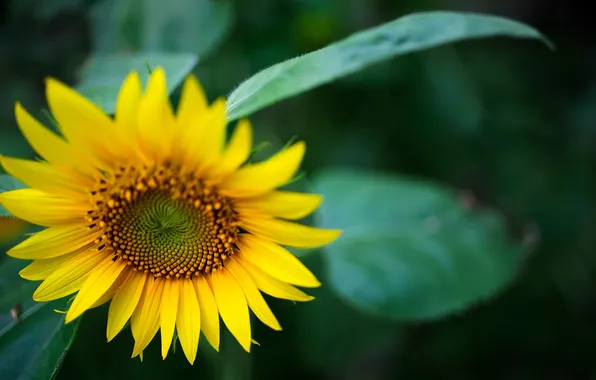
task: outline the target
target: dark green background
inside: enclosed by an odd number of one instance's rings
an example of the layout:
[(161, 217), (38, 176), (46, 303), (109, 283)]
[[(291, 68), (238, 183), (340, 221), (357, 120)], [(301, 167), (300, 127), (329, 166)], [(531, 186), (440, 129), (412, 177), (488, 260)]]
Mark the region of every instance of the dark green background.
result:
[[(160, 1), (148, 1), (151, 12), (143, 11), (139, 1), (121, 1), (134, 9), (125, 18), (103, 10), (111, 1), (53, 1), (11, 0), (0, 4), (0, 153), (26, 157), (32, 154), (13, 121), (13, 103), (18, 99), (32, 112), (45, 107), (43, 78), (50, 75), (75, 85), (82, 65), (94, 51), (196, 51), (202, 57), (196, 72), (211, 99), (230, 92), (238, 83), (271, 64), (317, 49), (352, 33), (415, 11), (440, 9), (484, 11), (507, 16), (536, 26), (558, 46), (554, 54), (536, 43), (522, 40), (494, 39), (466, 42), (404, 57), (382, 64), (261, 111), (251, 117), (258, 138), (273, 142), (265, 153), (272, 153), (295, 134), (309, 143), (304, 168), (308, 174), (329, 166), (347, 166), (412, 176), (443, 183), (505, 213), (511, 240), (530, 240), (537, 245), (514, 284), (491, 300), (453, 316), (435, 322), (400, 324), (364, 315), (343, 304), (327, 286), (314, 291), (317, 301), (307, 304), (270, 301), (285, 331), (273, 333), (255, 322), (259, 344), (250, 356), (242, 353), (236, 343), (224, 338), (221, 356), (207, 349), (190, 368), (180, 349), (162, 363), (157, 338), (146, 353), (144, 363), (129, 358), (133, 345), (129, 330), (122, 333), (111, 344), (105, 344), (106, 307), (90, 311), (85, 317), (58, 379), (204, 378), (245, 379), (311, 378), (316, 379), (596, 379), (596, 175), (596, 54), (586, 9), (577, 4), (557, 5), (542, 1), (405, 0), (253, 0), (210, 4), (211, 18), (201, 14), (153, 29), (152, 17), (166, 12), (191, 13)], [(314, 254), (305, 262), (325, 280), (320, 257)]]

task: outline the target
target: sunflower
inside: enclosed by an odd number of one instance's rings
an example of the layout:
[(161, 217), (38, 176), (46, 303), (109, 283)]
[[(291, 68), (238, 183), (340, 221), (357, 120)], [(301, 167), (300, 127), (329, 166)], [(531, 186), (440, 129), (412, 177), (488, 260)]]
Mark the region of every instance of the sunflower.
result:
[(0, 194), (0, 201), (9, 212), (21, 219), (46, 228), (11, 249), (8, 254), (14, 258), (34, 260), (19, 273), (25, 279), (42, 282), (33, 294), (34, 301), (45, 302), (74, 295), (65, 317), (65, 324), (73, 321), (87, 310), (109, 302), (106, 340), (111, 341), (129, 322), (135, 342), (132, 357), (139, 356), (160, 330), (163, 359), (167, 356), (175, 331), (188, 362), (194, 363), (201, 333), (217, 351), (220, 339), (220, 319), (244, 349), (249, 352), (252, 343), (249, 309), (266, 325), (280, 331), (280, 325), (261, 294), (294, 301), (308, 301), (314, 298), (295, 287), (316, 287), (321, 285), (313, 274), (283, 246), (310, 248), (327, 244), (339, 237), (340, 231), (313, 228), (293, 222), (312, 213), (321, 203), (321, 196), (276, 189), (293, 179), (305, 152), (305, 142), (297, 142), (262, 162), (248, 163), (252, 149), (252, 130), (249, 121), (239, 120), (227, 142), (225, 99), (219, 99), (209, 105), (197, 79), (191, 76), (185, 80), (176, 114), (168, 100), (165, 72), (158, 67), (151, 74), (144, 93), (138, 73), (130, 73), (121, 86), (113, 119), (72, 89), (54, 79), (46, 80), (46, 94), (49, 106), (61, 136), (44, 127), (17, 102), (15, 111), (19, 128), (42, 160), (34, 161), (5, 157), (0, 158), (6, 171), (31, 187)]

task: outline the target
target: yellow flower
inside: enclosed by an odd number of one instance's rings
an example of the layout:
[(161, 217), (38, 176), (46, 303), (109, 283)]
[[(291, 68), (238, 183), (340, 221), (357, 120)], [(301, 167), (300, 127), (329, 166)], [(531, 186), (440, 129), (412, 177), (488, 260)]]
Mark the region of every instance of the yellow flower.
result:
[(185, 81), (178, 110), (174, 113), (168, 98), (164, 71), (159, 67), (151, 75), (144, 93), (137, 73), (131, 73), (121, 87), (113, 120), (72, 89), (53, 79), (47, 81), (47, 100), (63, 138), (48, 130), (17, 104), (16, 117), (21, 130), (34, 149), (47, 162), (40, 162), (4, 157), (0, 158), (5, 170), (32, 188), (1, 193), (0, 201), (7, 210), (19, 218), (47, 228), (14, 247), (7, 253), (14, 258), (35, 260), (20, 272), (23, 279), (44, 280), (33, 295), (34, 300), (44, 302), (76, 294), (66, 314), (66, 324), (87, 310), (110, 301), (106, 338), (111, 341), (129, 321), (135, 342), (132, 357), (138, 356), (161, 329), (162, 357), (166, 358), (175, 330), (188, 361), (194, 363), (201, 331), (213, 348), (218, 349), (220, 337), (219, 316), (244, 349), (249, 352), (251, 343), (249, 308), (263, 323), (276, 330), (282, 329), (260, 293), (295, 301), (307, 301), (313, 299), (293, 286), (316, 287), (321, 284), (302, 263), (282, 246), (310, 248), (328, 244), (339, 236), (340, 231), (318, 229), (291, 222), (311, 214), (322, 201), (319, 195), (275, 190), (293, 178), (303, 157), (306, 144), (298, 142), (263, 162), (246, 163), (251, 152), (252, 132), (248, 120), (239, 121), (226, 145), (225, 100), (219, 99), (209, 106), (197, 80), (191, 76)]

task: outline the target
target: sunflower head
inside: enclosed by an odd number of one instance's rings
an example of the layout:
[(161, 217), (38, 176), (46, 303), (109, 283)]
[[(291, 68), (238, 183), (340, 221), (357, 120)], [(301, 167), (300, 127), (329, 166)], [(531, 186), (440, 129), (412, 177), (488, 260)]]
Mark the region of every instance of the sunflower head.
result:
[(315, 287), (320, 285), (314, 275), (283, 246), (309, 248), (328, 244), (338, 237), (339, 231), (312, 228), (293, 222), (314, 212), (323, 198), (319, 196), (277, 189), (292, 180), (305, 153), (305, 143), (297, 142), (262, 162), (248, 162), (252, 148), (252, 130), (249, 121), (240, 120), (227, 142), (225, 100), (219, 99), (209, 106), (197, 80), (191, 76), (185, 81), (176, 113), (168, 100), (165, 72), (159, 67), (152, 72), (144, 92), (137, 72), (132, 72), (122, 84), (113, 118), (70, 88), (52, 78), (47, 81), (47, 101), (61, 133), (57, 135), (36, 121), (20, 104), (16, 104), (16, 118), (21, 131), (42, 160), (32, 161), (0, 156), (6, 171), (31, 187), (0, 194), (0, 201), (6, 209), (18, 218), (46, 228), (8, 251), (11, 257), (34, 261), (20, 272), (23, 278), (42, 282), (33, 295), (36, 301), (45, 302), (76, 294), (65, 317), (68, 324), (87, 310), (109, 302), (107, 340), (113, 339), (129, 321), (135, 342), (133, 357), (140, 355), (156, 334), (161, 331), (162, 357), (167, 356), (175, 330), (188, 361), (194, 362), (201, 332), (215, 349), (219, 348), (220, 318), (246, 351), (250, 351), (251, 335), (249, 308), (265, 324), (276, 330), (282, 329), (260, 293), (295, 301), (307, 301), (313, 299), (295, 286)]

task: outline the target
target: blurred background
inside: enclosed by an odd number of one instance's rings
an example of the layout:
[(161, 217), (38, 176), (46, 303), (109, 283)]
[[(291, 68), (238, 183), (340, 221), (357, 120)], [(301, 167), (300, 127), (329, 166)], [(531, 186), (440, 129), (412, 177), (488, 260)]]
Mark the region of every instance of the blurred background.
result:
[[(514, 281), (489, 299), (461, 312), (424, 322), (407, 322), (372, 316), (350, 306), (326, 286), (313, 292), (317, 301), (298, 305), (268, 299), (285, 331), (270, 332), (256, 321), (255, 339), (260, 343), (249, 356), (234, 344), (224, 344), (222, 356), (205, 349), (191, 368), (180, 349), (163, 362), (159, 354), (159, 339), (155, 339), (142, 362), (129, 359), (133, 344), (129, 331), (120, 334), (112, 343), (105, 343), (106, 306), (87, 312), (57, 379), (122, 379), (139, 378), (302, 379), (502, 379), (513, 380), (596, 379), (596, 84), (596, 50), (593, 37), (594, 25), (590, 12), (581, 3), (540, 0), (260, 0), (245, 1), (201, 0), (9, 0), (0, 2), (0, 154), (30, 158), (34, 155), (14, 124), (13, 109), (16, 99), (41, 118), (44, 112), (44, 78), (51, 75), (76, 86), (85, 63), (95, 54), (154, 52), (194, 52), (201, 58), (195, 69), (211, 100), (231, 92), (239, 83), (261, 69), (278, 62), (319, 48), (354, 33), (412, 12), (442, 9), (486, 12), (523, 21), (539, 29), (557, 45), (556, 53), (535, 42), (500, 38), (464, 42), (398, 58), (252, 114), (257, 141), (266, 140), (272, 144), (263, 151), (270, 155), (295, 135), (309, 143), (304, 168), (308, 175), (329, 167), (355, 168), (423, 179), (451, 187), (467, 202), (488, 205), (504, 214), (511, 241), (531, 243), (533, 247)], [(326, 284), (326, 274), (321, 255), (315, 252), (304, 259)], [(0, 288), (5, 290), (16, 270), (0, 276)], [(10, 319), (11, 304), (0, 304), (1, 318)], [(18, 222), (0, 221), (10, 228), (19, 230)], [(379, 199), (379, 207), (392, 199)]]

